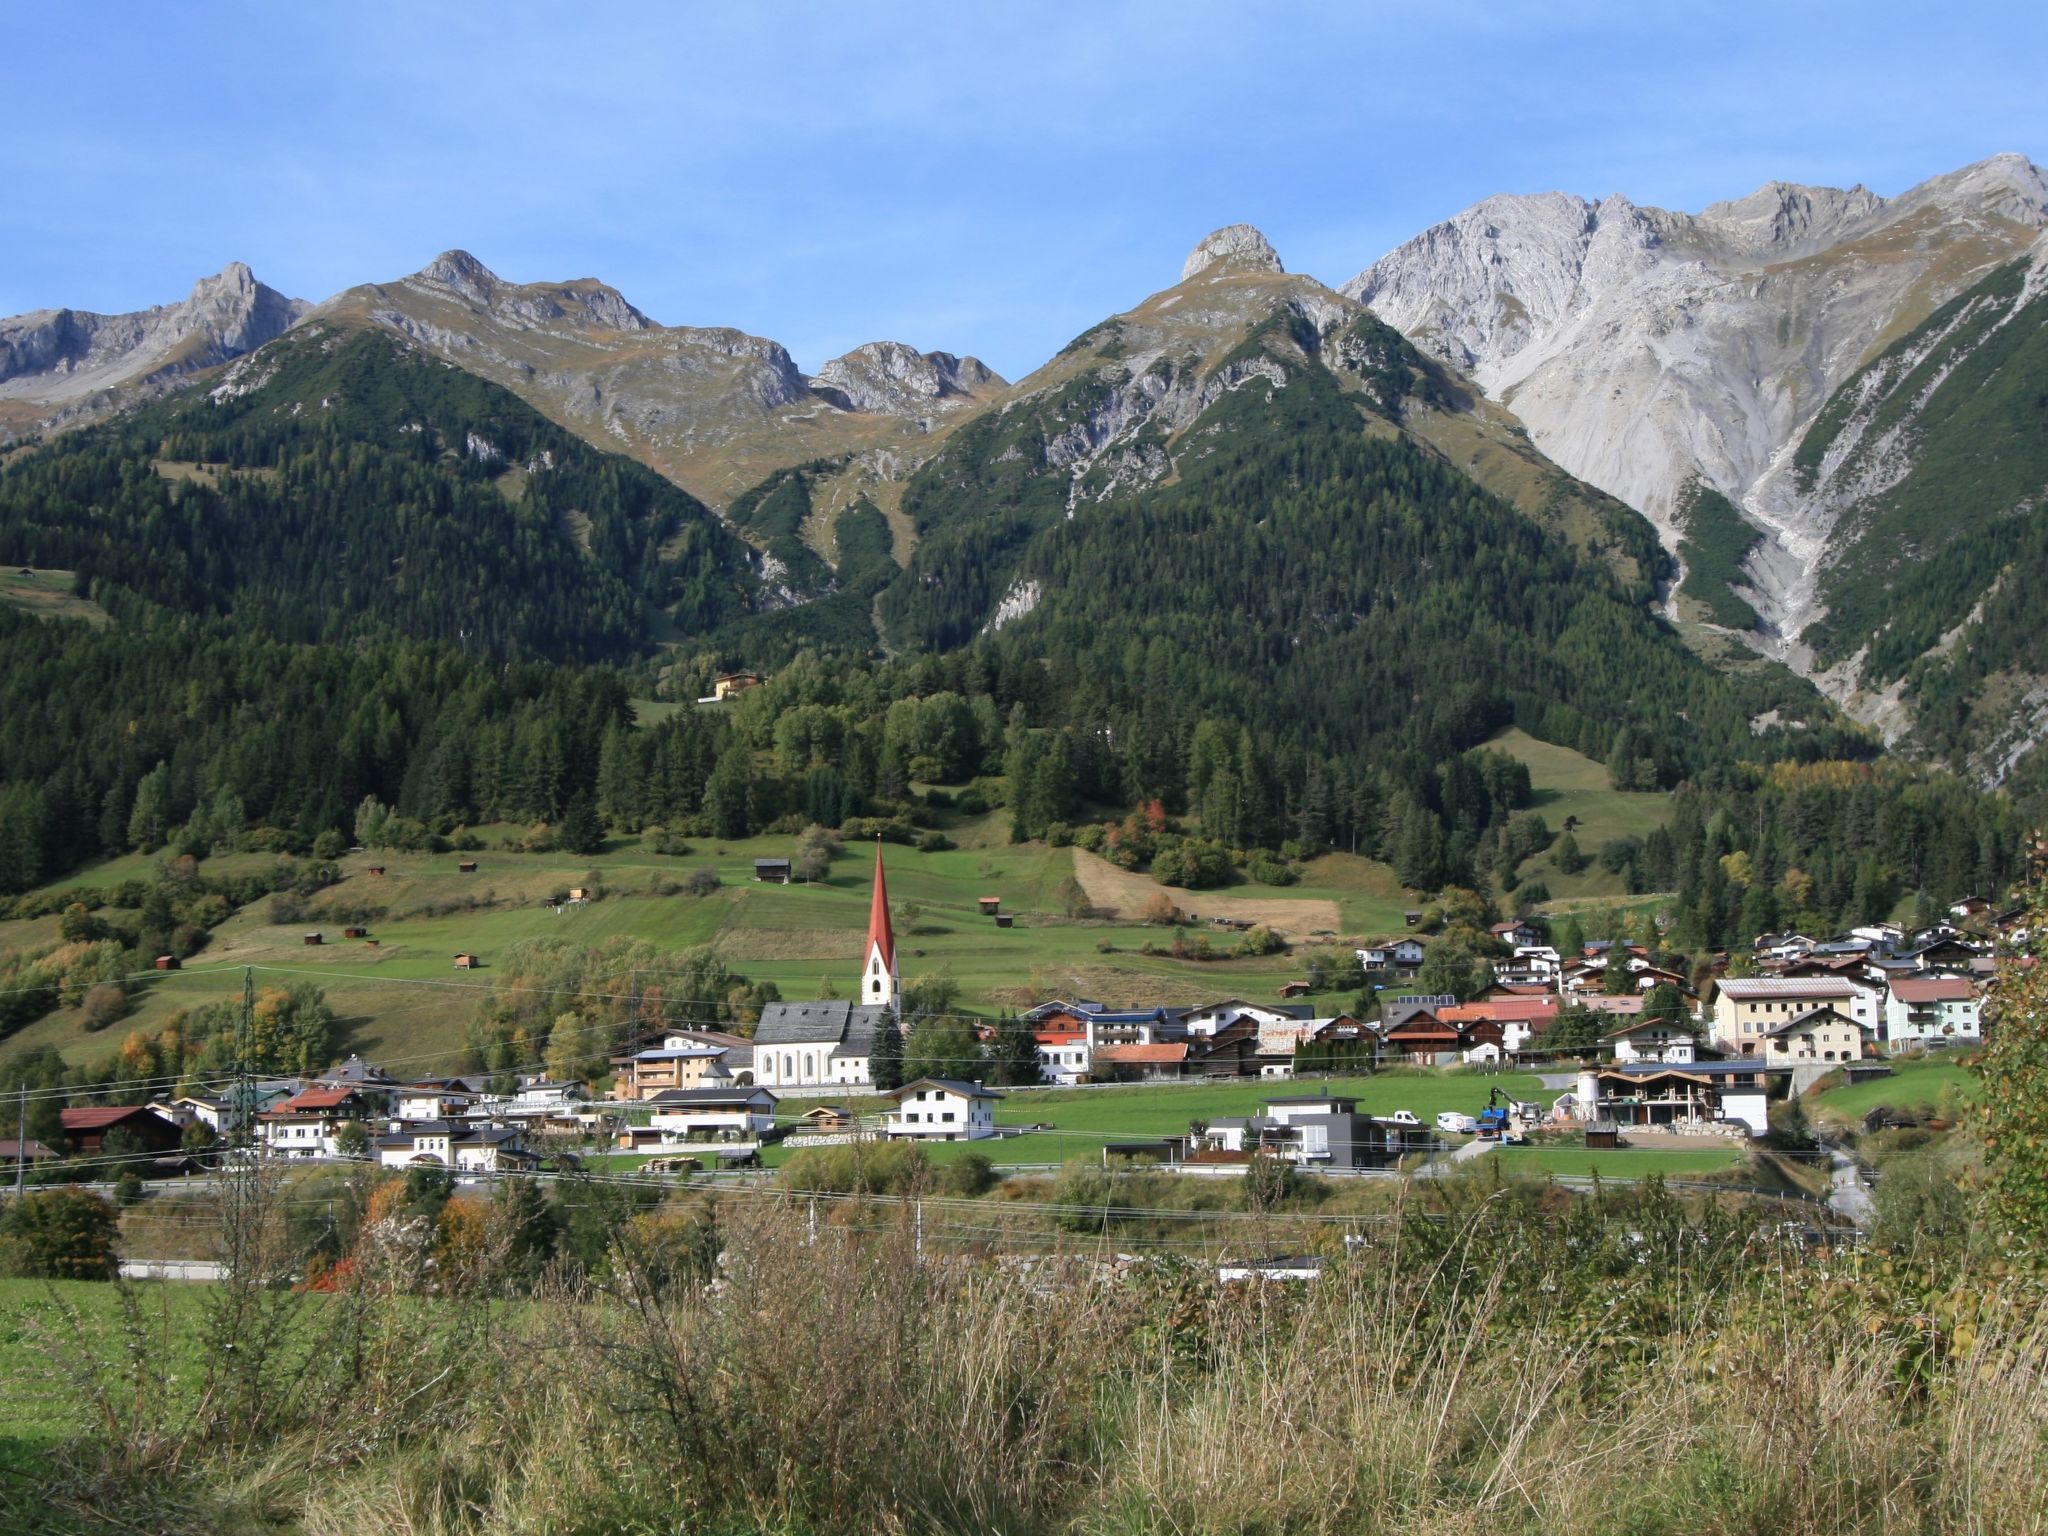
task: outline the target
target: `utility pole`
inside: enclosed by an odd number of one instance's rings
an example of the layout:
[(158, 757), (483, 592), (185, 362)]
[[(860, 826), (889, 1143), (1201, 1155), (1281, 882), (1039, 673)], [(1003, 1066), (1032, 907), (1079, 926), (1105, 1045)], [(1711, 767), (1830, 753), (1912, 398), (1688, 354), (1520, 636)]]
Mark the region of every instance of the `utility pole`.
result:
[(18, 1092), (17, 1156), (15, 1175), (15, 1195), (18, 1203), (23, 1196), (25, 1176), (26, 1082), (20, 1085)]

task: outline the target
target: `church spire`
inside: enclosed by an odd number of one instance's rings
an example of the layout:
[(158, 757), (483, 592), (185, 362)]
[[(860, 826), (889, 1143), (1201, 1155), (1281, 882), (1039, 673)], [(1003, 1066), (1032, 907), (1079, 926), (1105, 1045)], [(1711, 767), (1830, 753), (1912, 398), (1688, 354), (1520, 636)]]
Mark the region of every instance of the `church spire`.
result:
[(864, 1005), (898, 1006), (899, 992), (893, 930), (891, 925), (881, 842), (878, 837), (865, 962), (859, 1000)]

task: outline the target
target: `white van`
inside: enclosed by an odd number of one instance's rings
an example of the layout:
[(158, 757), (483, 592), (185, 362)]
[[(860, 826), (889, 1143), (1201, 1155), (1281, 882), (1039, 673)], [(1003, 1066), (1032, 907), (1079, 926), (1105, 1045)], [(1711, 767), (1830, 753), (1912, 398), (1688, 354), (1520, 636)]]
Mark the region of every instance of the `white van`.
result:
[(1449, 1134), (1474, 1134), (1477, 1129), (1477, 1122), (1473, 1117), (1456, 1111), (1445, 1111), (1438, 1114), (1435, 1120), (1437, 1130)]

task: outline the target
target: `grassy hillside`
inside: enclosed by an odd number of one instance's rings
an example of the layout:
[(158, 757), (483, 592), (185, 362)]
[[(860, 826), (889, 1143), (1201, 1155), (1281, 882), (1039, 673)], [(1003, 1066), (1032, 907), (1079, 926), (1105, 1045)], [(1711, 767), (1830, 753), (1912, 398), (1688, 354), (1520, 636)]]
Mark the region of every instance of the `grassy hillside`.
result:
[[(1670, 819), (1669, 795), (1615, 790), (1606, 766), (1570, 749), (1541, 741), (1516, 728), (1498, 734), (1488, 745), (1509, 754), (1529, 767), (1534, 796), (1533, 809), (1543, 816), (1553, 833), (1562, 834), (1567, 818), (1578, 818), (1573, 834), (1583, 854), (1591, 860), (1608, 839), (1643, 836)], [(1625, 895), (1622, 877), (1591, 863), (1577, 874), (1567, 875), (1557, 867), (1553, 849), (1524, 861), (1520, 871), (1524, 879), (1540, 879), (1559, 902)]]
[[(828, 982), (849, 995), (857, 974), (869, 903), (870, 851), (849, 847), (821, 882), (783, 887), (753, 881), (753, 860), (791, 855), (793, 838), (701, 843), (679, 858), (650, 852), (636, 839), (615, 839), (595, 857), (486, 850), (472, 855), (347, 854), (339, 863), (345, 878), (316, 897), (307, 921), (274, 925), (264, 901), (234, 912), (183, 970), (144, 981), (132, 1015), (101, 1034), (85, 1033), (78, 1009), (60, 1009), (0, 1043), (0, 1053), (53, 1044), (74, 1062), (103, 1056), (127, 1031), (158, 1026), (179, 1009), (240, 996), (243, 968), (254, 967), (259, 986), (313, 979), (341, 1017), (349, 1049), (431, 1068), (448, 1065), (465, 1047), (467, 1025), (492, 979), (492, 962), (520, 939), (555, 937), (594, 946), (619, 937), (645, 941), (664, 954), (714, 945), (730, 967), (795, 999), (816, 998)], [(995, 1011), (1065, 994), (1113, 1002), (1189, 1003), (1231, 995), (1270, 1000), (1302, 967), (1298, 955), (1199, 962), (1136, 952), (1147, 941), (1167, 948), (1173, 934), (1135, 919), (1075, 921), (1065, 914), (1076, 851), (998, 842), (926, 854), (892, 844), (886, 852), (902, 974), (907, 982), (940, 972), (959, 982), (964, 1006)], [(1206, 916), (1240, 900), (1298, 905), (1322, 920), (1335, 912), (1340, 939), (1360, 939), (1399, 930), (1404, 897), (1383, 865), (1333, 854), (1308, 866), (1304, 883), (1280, 892), (1248, 885), (1221, 892), (1181, 893), (1182, 902)], [(138, 854), (88, 869), (64, 884), (102, 887), (146, 874), (151, 862)], [(0, 949), (33, 947), (56, 940), (54, 917), (0, 924)], [(603, 886), (603, 898), (554, 912), (544, 899), (583, 885)], [(343, 939), (344, 911), (381, 909), (365, 940)], [(1001, 827), (1001, 813), (956, 824), (950, 835), (964, 844)], [(674, 889), (700, 868), (718, 871), (721, 888), (701, 898)], [(997, 895), (1016, 926), (1001, 930), (977, 911), (981, 895)], [(234, 854), (205, 866), (225, 872), (262, 856)], [(456, 972), (456, 951), (479, 954), (481, 970)], [(1228, 953), (1234, 938), (1204, 925), (1216, 949)], [(308, 947), (303, 936), (317, 927), (325, 942)], [(1349, 995), (1330, 994), (1322, 1003), (1344, 1008)], [(464, 857), (476, 858), (475, 873), (458, 871)], [(511, 829), (483, 828), (487, 842)]]

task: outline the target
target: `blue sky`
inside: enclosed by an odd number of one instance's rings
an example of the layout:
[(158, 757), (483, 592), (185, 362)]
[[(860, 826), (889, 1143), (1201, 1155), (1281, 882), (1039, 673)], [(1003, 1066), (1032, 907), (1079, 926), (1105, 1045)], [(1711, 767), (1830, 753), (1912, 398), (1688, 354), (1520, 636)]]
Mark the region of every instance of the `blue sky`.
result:
[(1093, 322), (1174, 281), (1184, 252), (1211, 227), (1244, 219), (1263, 228), (1290, 267), (1339, 283), (1392, 245), (1491, 192), (1558, 189), (1692, 209), (1774, 178), (1875, 188), (1884, 194), (2003, 149), (2048, 158), (2047, 7), (1960, 1), (1943, 5), (1492, 3), (994, 4), (452, 5), (361, 3), (0, 5), (8, 148), (0, 212), (0, 315), (52, 305), (120, 311), (182, 296), (196, 277), (241, 258), (269, 283), (308, 299), (411, 271), (458, 245), (515, 281), (597, 275), (664, 323), (729, 324), (784, 341), (806, 367), (872, 338), (975, 353), (1016, 378)]

